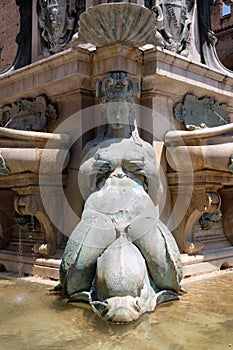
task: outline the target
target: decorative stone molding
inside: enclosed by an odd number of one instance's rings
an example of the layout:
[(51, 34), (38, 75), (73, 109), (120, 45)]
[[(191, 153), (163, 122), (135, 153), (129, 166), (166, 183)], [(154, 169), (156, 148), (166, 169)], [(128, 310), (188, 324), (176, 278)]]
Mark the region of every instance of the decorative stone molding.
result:
[[(191, 188), (189, 189), (188, 183), (180, 187), (172, 174), (168, 174), (168, 178), (171, 183), (170, 187), (172, 203), (174, 204), (176, 202), (178, 193), (182, 198), (189, 197), (189, 191), (191, 191), (190, 202), (188, 207), (182, 220), (178, 226), (173, 232), (176, 239), (180, 248), (184, 253), (191, 254), (198, 253), (204, 248), (204, 244), (200, 242), (195, 239), (195, 226), (198, 221), (204, 213), (216, 213), (216, 211), (220, 209), (221, 203), (221, 197), (216, 191), (223, 186), (219, 185), (214, 185), (203, 183), (195, 184), (193, 189)], [(182, 206), (182, 203), (179, 205)]]
[(2, 127), (15, 129), (22, 130), (37, 131), (41, 130), (51, 123), (55, 121), (58, 117), (55, 105), (49, 102), (45, 96), (41, 95), (37, 97), (32, 99), (21, 99), (9, 105), (4, 106), (2, 109), (2, 115), (0, 121), (0, 126)]
[(143, 52), (138, 48), (120, 44), (105, 46), (97, 49), (93, 57), (93, 61), (92, 70), (95, 80), (100, 80), (105, 79), (106, 74), (110, 71), (116, 71), (117, 67), (121, 67), (121, 71), (127, 71), (131, 76), (135, 80), (140, 80), (142, 75), (142, 70)]
[[(165, 137), (167, 149), (167, 160), (172, 169), (183, 176), (187, 172), (193, 171), (190, 177), (194, 183), (194, 187), (190, 194), (191, 200), (187, 211), (180, 225), (175, 231), (180, 247), (185, 253), (190, 254), (199, 253), (204, 247), (203, 242), (195, 241), (195, 225), (199, 222), (202, 226), (202, 230), (210, 228), (221, 218), (221, 213), (220, 209), (221, 201), (220, 195), (216, 192), (225, 184), (222, 183), (221, 174), (225, 174), (231, 170), (231, 165), (230, 161), (232, 153), (232, 124), (230, 124), (230, 119), (226, 112), (228, 106), (220, 103), (211, 98), (204, 98), (200, 99), (193, 95), (187, 94), (184, 98), (184, 102), (176, 104), (174, 108), (175, 115), (178, 120), (183, 121), (186, 127), (190, 131), (178, 130), (168, 132)], [(185, 191), (187, 190), (178, 188), (178, 182), (175, 187), (171, 189), (173, 200), (176, 198), (178, 191)], [(215, 177), (214, 182), (208, 175), (208, 168), (215, 171), (214, 175)], [(202, 171), (207, 174), (205, 181), (199, 175)], [(227, 155), (225, 151), (229, 151)]]

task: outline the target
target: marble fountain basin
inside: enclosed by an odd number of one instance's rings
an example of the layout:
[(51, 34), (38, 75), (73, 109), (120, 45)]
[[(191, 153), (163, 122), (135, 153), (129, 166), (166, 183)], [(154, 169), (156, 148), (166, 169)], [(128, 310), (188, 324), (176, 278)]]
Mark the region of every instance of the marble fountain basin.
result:
[(68, 134), (55, 134), (42, 132), (26, 131), (17, 130), (0, 127), (0, 169), (3, 175), (26, 172), (39, 173), (56, 173), (61, 171), (68, 165), (69, 159), (69, 154), (68, 150), (71, 142), (70, 138)]
[(233, 172), (233, 168), (231, 168), (233, 157), (233, 123), (222, 126), (200, 129), (192, 131), (177, 130), (168, 132), (165, 137), (166, 153), (167, 160), (172, 169), (176, 171), (185, 172), (195, 171), (207, 169), (228, 172)]

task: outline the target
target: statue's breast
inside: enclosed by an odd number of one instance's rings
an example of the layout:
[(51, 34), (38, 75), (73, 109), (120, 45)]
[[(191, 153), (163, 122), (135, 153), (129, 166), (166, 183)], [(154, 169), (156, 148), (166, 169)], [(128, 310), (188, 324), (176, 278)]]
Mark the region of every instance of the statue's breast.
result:
[(151, 201), (150, 198), (143, 188), (143, 186), (136, 182), (132, 179), (128, 177), (118, 178), (113, 176), (107, 180), (104, 186), (98, 191), (90, 195), (86, 202), (86, 206), (97, 211), (110, 215), (123, 214), (124, 212), (128, 216), (134, 217), (142, 213), (143, 209), (148, 205), (148, 201)]

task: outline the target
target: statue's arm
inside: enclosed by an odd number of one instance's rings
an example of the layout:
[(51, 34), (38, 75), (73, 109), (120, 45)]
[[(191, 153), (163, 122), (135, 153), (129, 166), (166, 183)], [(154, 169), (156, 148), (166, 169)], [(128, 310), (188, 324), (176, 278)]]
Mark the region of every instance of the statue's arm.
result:
[(94, 181), (96, 177), (95, 174), (93, 166), (94, 162), (94, 158), (92, 157), (82, 163), (79, 170), (78, 179), (79, 189), (85, 201), (93, 191), (92, 189), (94, 185)]
[(102, 159), (97, 155), (96, 154), (85, 160), (84, 161), (81, 165), (79, 171), (79, 186), (83, 196), (84, 196), (86, 200), (87, 198), (90, 194), (96, 190), (96, 186), (97, 178), (99, 181), (99, 179), (112, 170), (112, 165), (110, 161)]
[(145, 160), (145, 173), (148, 189), (148, 193), (153, 201), (155, 205), (158, 205), (160, 196), (161, 196), (162, 190), (162, 184), (160, 178), (159, 170), (159, 166), (155, 156), (154, 149), (153, 151), (152, 146), (148, 153), (148, 157)]

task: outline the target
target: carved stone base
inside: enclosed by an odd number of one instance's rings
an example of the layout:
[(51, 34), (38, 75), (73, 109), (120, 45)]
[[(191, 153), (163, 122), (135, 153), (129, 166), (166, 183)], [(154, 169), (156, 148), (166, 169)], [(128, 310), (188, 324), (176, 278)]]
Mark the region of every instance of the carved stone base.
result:
[[(187, 205), (189, 199), (190, 201), (186, 212), (177, 228), (173, 231), (174, 235), (183, 254), (181, 254), (183, 269), (183, 276), (187, 277), (216, 271), (233, 266), (233, 251), (232, 242), (230, 242), (230, 238), (232, 230), (232, 208), (231, 204), (232, 198), (233, 179), (231, 174), (207, 170), (205, 171), (199, 171), (192, 174), (186, 174), (180, 175), (180, 182), (177, 173), (169, 173), (168, 178), (172, 201), (174, 206), (179, 197), (181, 201), (177, 207)], [(213, 211), (220, 207), (222, 201), (221, 209), (222, 213), (221, 221), (213, 226), (209, 232), (202, 229), (199, 223), (199, 219), (204, 212)], [(180, 197), (177, 196), (180, 192)]]
[(27, 275), (35, 275), (40, 276), (44, 278), (49, 278), (57, 280), (59, 279), (59, 268), (63, 251), (59, 250), (54, 258), (36, 258), (35, 256), (22, 254), (22, 256), (16, 256), (14, 252), (0, 250), (0, 265), (4, 266), (6, 270), (16, 273), (20, 276)]
[(183, 274), (184, 278), (201, 274), (209, 273), (223, 269), (228, 268), (233, 266), (233, 247), (228, 247), (226, 248), (218, 249), (203, 253), (204, 254), (200, 253), (196, 255), (181, 254), (182, 263), (183, 265)]
[[(35, 254), (40, 255), (45, 257), (50, 256), (55, 254), (57, 249), (57, 243), (58, 239), (57, 237), (58, 233), (57, 229), (51, 221), (43, 206), (40, 196), (39, 191), (39, 187), (33, 187), (28, 186), (23, 188), (14, 188), (13, 190), (17, 192), (18, 195), (15, 200), (15, 211), (21, 215), (34, 215), (37, 219), (41, 225), (42, 230), (43, 242), (38, 242), (34, 245), (33, 250)], [(59, 199), (55, 200), (56, 196), (56, 188), (53, 192), (53, 199), (58, 205), (54, 209), (59, 212), (59, 203), (60, 203)], [(46, 189), (51, 192), (50, 188)], [(62, 214), (60, 211), (60, 215)]]
[[(189, 175), (187, 174), (182, 176), (182, 183), (179, 179), (177, 173), (169, 173), (168, 176), (173, 207), (176, 205), (179, 208), (186, 204), (187, 209), (183, 216), (182, 220), (173, 232), (181, 251), (188, 254), (199, 254), (203, 250), (205, 251), (210, 249), (206, 246), (205, 248), (205, 241), (198, 238), (195, 234), (195, 227), (203, 213), (209, 213), (217, 211), (221, 205), (221, 198), (219, 193), (222, 193), (228, 190), (220, 190), (223, 186), (233, 180), (228, 174), (212, 171), (200, 171)], [(227, 209), (225, 208), (223, 215), (223, 222), (225, 222), (225, 226), (227, 226), (226, 222), (230, 220), (226, 218)], [(214, 233), (211, 238), (212, 246), (214, 246), (215, 238)], [(229, 231), (224, 229), (226, 237)], [(220, 239), (216, 234), (216, 242)], [(190, 203), (186, 202), (189, 197)], [(176, 217), (176, 212), (172, 214)], [(176, 202), (180, 200), (180, 204)], [(224, 198), (224, 203), (227, 201)]]
[[(8, 251), (18, 250), (17, 245), (20, 239), (25, 251), (33, 255), (46, 257), (50, 256), (54, 256), (62, 240), (62, 235), (51, 221), (43, 205), (40, 194), (39, 179), (37, 174), (23, 173), (25, 174), (18, 174), (10, 175), (2, 179), (0, 187), (9, 188), (9, 190), (0, 190), (0, 197), (1, 206), (0, 215), (0, 248), (4, 248)], [(42, 177), (43, 189), (51, 202), (51, 198), (53, 198), (53, 208), (57, 215), (62, 215), (62, 201), (59, 197), (59, 180), (56, 186), (56, 175), (53, 175), (53, 186), (47, 176)], [(28, 218), (36, 222), (37, 225), (30, 228), (30, 222), (27, 222)], [(15, 186), (16, 183), (20, 183), (22, 186)]]

